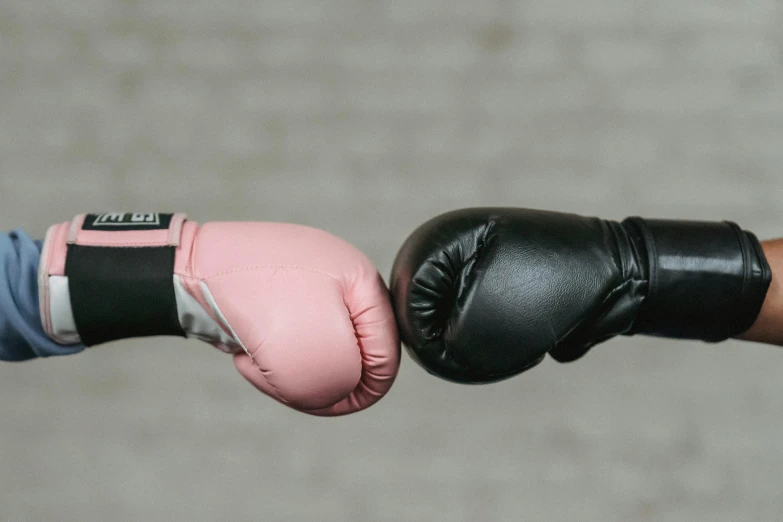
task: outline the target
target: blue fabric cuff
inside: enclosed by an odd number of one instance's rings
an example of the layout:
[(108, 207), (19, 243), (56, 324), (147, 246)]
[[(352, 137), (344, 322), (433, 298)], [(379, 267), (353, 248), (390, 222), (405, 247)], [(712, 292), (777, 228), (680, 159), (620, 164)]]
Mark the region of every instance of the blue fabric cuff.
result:
[(33, 241), (21, 230), (15, 230), (9, 234), (0, 234), (0, 360), (11, 361), (21, 361), (39, 357), (43, 357), (74, 354), (84, 350), (84, 345), (60, 345), (51, 340), (44, 332), (39, 312), (38, 285), (38, 269), (42, 245), (41, 241)]

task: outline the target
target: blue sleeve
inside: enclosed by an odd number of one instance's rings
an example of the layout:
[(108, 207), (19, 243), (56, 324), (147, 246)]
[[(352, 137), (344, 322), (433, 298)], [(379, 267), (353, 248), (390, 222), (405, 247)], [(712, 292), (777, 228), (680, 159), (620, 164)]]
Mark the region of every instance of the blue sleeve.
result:
[(39, 313), (38, 286), (37, 276), (42, 243), (31, 240), (22, 230), (17, 230), (7, 235), (0, 232), (0, 360), (11, 361), (21, 361), (39, 357), (74, 354), (84, 350), (82, 344), (65, 346), (55, 343), (44, 332)]

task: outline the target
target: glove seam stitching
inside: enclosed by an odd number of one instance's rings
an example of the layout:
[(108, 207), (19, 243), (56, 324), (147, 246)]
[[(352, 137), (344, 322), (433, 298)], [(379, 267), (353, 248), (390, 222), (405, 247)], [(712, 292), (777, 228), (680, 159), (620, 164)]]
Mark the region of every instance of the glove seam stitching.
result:
[(338, 282), (341, 282), (338, 278), (326, 272), (311, 268), (298, 265), (268, 264), (270, 265), (255, 265), (227, 270), (222, 271), (206, 276), (199, 278), (195, 276), (185, 276), (193, 278), (200, 279), (205, 281), (212, 278), (222, 275), (246, 271), (271, 268), (284, 268), (302, 270), (311, 272), (323, 275)]

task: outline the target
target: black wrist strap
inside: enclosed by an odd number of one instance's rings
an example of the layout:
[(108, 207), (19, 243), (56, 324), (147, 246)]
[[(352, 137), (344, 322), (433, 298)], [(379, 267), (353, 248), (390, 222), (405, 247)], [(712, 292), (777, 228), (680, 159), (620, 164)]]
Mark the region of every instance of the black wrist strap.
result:
[(719, 342), (749, 329), (759, 313), (771, 281), (771, 270), (756, 236), (731, 222), (713, 222), (654, 220), (633, 217), (622, 222), (646, 265), (649, 284), (648, 291), (634, 326), (633, 333)]
[[(186, 336), (179, 321), (174, 283), (175, 246), (114, 247), (110, 246), (89, 246), (68, 244), (65, 271), (68, 281), (71, 306), (76, 328), (83, 343), (90, 346), (125, 338), (163, 335)], [(88, 217), (82, 230), (127, 231), (129, 227), (120, 227), (114, 221), (102, 228), (98, 225), (87, 225), (98, 220)], [(166, 229), (171, 216), (162, 214), (167, 223), (159, 223), (154, 228)]]

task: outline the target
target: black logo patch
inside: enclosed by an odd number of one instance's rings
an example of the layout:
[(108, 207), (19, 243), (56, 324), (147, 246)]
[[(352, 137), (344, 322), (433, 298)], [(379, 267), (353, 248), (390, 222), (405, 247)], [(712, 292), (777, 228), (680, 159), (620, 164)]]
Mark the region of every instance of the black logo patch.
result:
[(88, 214), (85, 219), (82, 230), (123, 230), (127, 231), (144, 230), (165, 230), (169, 228), (173, 214), (149, 213), (136, 213), (110, 212), (109, 213), (93, 214)]

